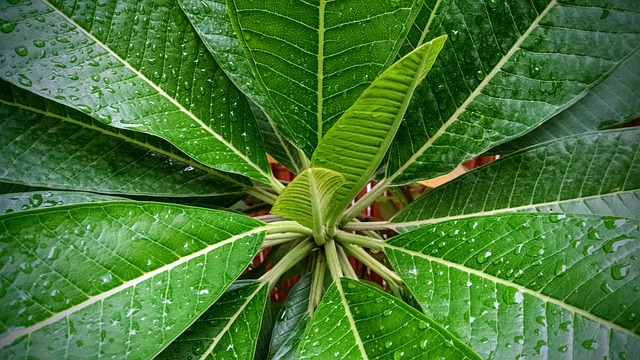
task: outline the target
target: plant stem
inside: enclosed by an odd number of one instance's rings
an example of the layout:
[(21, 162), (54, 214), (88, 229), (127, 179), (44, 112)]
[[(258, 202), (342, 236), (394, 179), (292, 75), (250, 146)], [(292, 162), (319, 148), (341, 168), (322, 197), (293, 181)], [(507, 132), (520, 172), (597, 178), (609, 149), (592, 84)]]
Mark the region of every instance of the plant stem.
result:
[(272, 247), (281, 244), (287, 243), (296, 240), (300, 239), (303, 235), (299, 233), (278, 233), (276, 234), (271, 234), (267, 235), (262, 245), (261, 244), (261, 249)]
[(386, 191), (388, 182), (386, 178), (377, 184), (350, 208), (345, 211), (341, 219), (341, 224), (344, 224), (350, 221), (360, 214), (360, 213), (374, 202)]
[(303, 170), (310, 168), (310, 164), (309, 160), (301, 149), (297, 149), (298, 154), (300, 158), (302, 164)]
[(277, 196), (261, 189), (254, 187), (247, 187), (245, 188), (244, 189), (245, 193), (263, 201), (266, 203), (273, 205), (275, 202), (277, 198)]
[(340, 231), (336, 234), (336, 238), (343, 244), (351, 244), (369, 248), (374, 249), (379, 251), (383, 250), (385, 242), (382, 240), (366, 236), (353, 234), (344, 231)]
[(284, 185), (272, 175), (270, 175), (269, 178), (271, 188), (278, 194), (280, 194), (284, 188)]
[(324, 243), (325, 255), (326, 253), (327, 264), (334, 282), (338, 283), (343, 274), (337, 252), (336, 247), (335, 241), (332, 239)]
[(313, 241), (309, 238), (301, 242), (293, 248), (270, 270), (262, 276), (259, 280), (263, 282), (267, 282), (269, 285), (269, 289), (272, 289), (276, 284), (281, 276), (288, 270), (300, 261), (304, 259), (309, 252), (315, 245)]
[(339, 259), (343, 272), (346, 276), (355, 280), (359, 279), (358, 278), (353, 268), (350, 263), (346, 254), (342, 246), (337, 246), (337, 251)]
[(266, 214), (268, 215), (263, 215), (254, 217), (254, 219), (261, 221), (265, 223), (270, 223), (283, 221), (287, 221), (288, 220), (278, 215), (270, 214)]
[(267, 230), (267, 234), (296, 233), (309, 236), (313, 235), (311, 230), (293, 221), (279, 221), (281, 222), (268, 223), (265, 227)]
[(385, 221), (378, 222), (350, 222), (343, 225), (341, 229), (348, 230), (356, 231), (377, 230), (393, 230), (391, 222)]
[(312, 278), (311, 290), (309, 300), (309, 310), (310, 314), (313, 314), (313, 311), (317, 306), (320, 302), (322, 296), (324, 281), (325, 274), (327, 265), (325, 256), (324, 251), (318, 251), (314, 253), (316, 254)]
[(343, 244), (345, 248), (349, 253), (378, 274), (390, 284), (399, 285), (403, 283), (402, 279), (390, 269), (383, 265), (361, 248), (357, 246), (348, 244)]

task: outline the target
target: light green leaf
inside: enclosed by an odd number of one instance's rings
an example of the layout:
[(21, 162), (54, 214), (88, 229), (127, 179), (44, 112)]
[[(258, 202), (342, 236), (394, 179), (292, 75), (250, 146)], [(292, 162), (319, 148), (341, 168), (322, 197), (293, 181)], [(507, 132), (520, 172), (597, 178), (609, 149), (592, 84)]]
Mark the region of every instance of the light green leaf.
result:
[(151, 358), (176, 338), (211, 305), (242, 272), (260, 248), (265, 232), (258, 221), (232, 213), (173, 205), (119, 201), (64, 206), (0, 215), (0, 260), (3, 265), (0, 271), (0, 300), (5, 308), (0, 314), (0, 351), (4, 358), (23, 358), (27, 356), (40, 359), (113, 357)]
[(397, 139), (390, 150), (387, 171), (388, 182), (396, 185), (438, 176), (449, 172), (465, 160), (473, 158), (500, 144), (525, 134), (571, 105), (586, 94), (640, 46), (640, 4), (636, 1), (617, 1), (585, 0), (576, 3), (553, 0), (533, 2), (514, 2), (443, 0), (434, 19), (425, 23), (426, 40), (447, 33), (449, 39), (427, 79), (416, 91), (413, 101), (398, 132)]
[(278, 114), (272, 117), (287, 138), (310, 157), (324, 135), (376, 77), (393, 61), (409, 28), (422, 4), (421, 0), (399, 0), (391, 2), (333, 1), (321, 0), (311, 3), (301, 1), (257, 2), (250, 0), (233, 0), (228, 2), (232, 23), (249, 61), (257, 82), (273, 105), (272, 109)]
[(640, 222), (621, 218), (566, 214), (504, 214), (451, 221), (427, 226), (389, 240), (384, 250), (393, 266), (417, 299), (426, 315), (447, 326), (449, 330), (483, 357), (499, 359), (518, 357), (584, 359), (607, 358), (635, 358), (640, 352), (640, 261)]
[(309, 319), (309, 299), (312, 281), (312, 273), (308, 273), (303, 275), (289, 293), (281, 309), (273, 330), (268, 359), (274, 359), (283, 360), (287, 359), (294, 360), (297, 347), (304, 333), (306, 325)]
[(191, 359), (226, 359), (249, 360), (253, 359), (263, 313), (268, 296), (268, 286), (263, 283), (255, 281), (240, 281), (231, 285), (225, 294), (179, 337), (155, 359), (166, 359), (186, 360)]
[(238, 173), (266, 182), (270, 179), (269, 168), (258, 130), (246, 100), (220, 69), (174, 1), (140, 1), (132, 5), (121, 1), (107, 6), (99, 6), (98, 1), (84, 1), (78, 4), (59, 1), (35, 0), (31, 2), (3, 3), (0, 9), (4, 21), (17, 24), (11, 31), (0, 33), (0, 77), (18, 86), (86, 113), (106, 124), (152, 134), (167, 140), (201, 163), (223, 171)]
[(53, 191), (36, 191), (32, 192), (10, 193), (0, 195), (0, 214), (45, 208), (49, 207), (82, 203), (112, 201), (125, 199), (112, 196), (81, 192)]
[(456, 339), (444, 328), (405, 303), (378, 289), (354, 280), (344, 278), (329, 288), (315, 312), (307, 328), (298, 350), (298, 359), (320, 359), (337, 358), (341, 359), (418, 358), (434, 358), (480, 359), (471, 349)]
[(489, 152), (497, 154), (504, 154), (558, 138), (591, 131), (614, 128), (640, 117), (640, 76), (637, 71), (640, 67), (640, 50), (632, 56), (617, 68), (613, 74), (573, 105), (544, 123), (539, 127), (524, 136), (493, 149)]
[(314, 231), (314, 235), (320, 236), (326, 224), (326, 220), (336, 211), (334, 195), (345, 184), (346, 180), (341, 174), (334, 171), (320, 168), (310, 168), (301, 173), (285, 188), (272, 207), (271, 213), (289, 218)]
[(556, 140), (517, 152), (462, 176), (429, 192), (396, 215), (392, 220), (399, 228), (403, 228), (446, 220), (509, 212), (565, 212), (589, 214), (612, 215), (640, 219), (640, 128), (632, 128), (583, 134)]
[(227, 195), (241, 192), (248, 179), (232, 174), (222, 173), (201, 165), (161, 139), (148, 135), (107, 126), (81, 113), (52, 101), (43, 99), (4, 82), (0, 82), (0, 172), (0, 180), (39, 187), (91, 191), (116, 194), (129, 194), (155, 196), (202, 196)]
[(444, 36), (425, 44), (394, 64), (371, 84), (354, 104), (338, 121), (323, 139), (313, 155), (311, 166), (330, 169), (342, 174), (348, 183), (336, 193), (337, 211), (342, 211), (369, 180), (382, 160), (399, 126), (414, 90), (433, 64), (446, 39)]

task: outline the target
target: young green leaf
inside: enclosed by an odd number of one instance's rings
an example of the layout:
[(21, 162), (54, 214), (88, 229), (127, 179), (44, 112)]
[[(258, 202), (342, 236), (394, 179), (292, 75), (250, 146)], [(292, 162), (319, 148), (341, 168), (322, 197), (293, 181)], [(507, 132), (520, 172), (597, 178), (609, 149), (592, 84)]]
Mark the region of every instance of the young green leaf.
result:
[(232, 213), (164, 204), (120, 201), (71, 205), (0, 215), (0, 261), (4, 264), (0, 281), (0, 297), (5, 309), (0, 314), (0, 320), (3, 325), (0, 341), (0, 353), (9, 358), (60, 358), (69, 357), (80, 358), (111, 357), (151, 358), (169, 344), (209, 307), (242, 272), (260, 248), (265, 232), (258, 221)]
[(247, 185), (248, 179), (234, 174), (225, 174), (203, 166), (163, 140), (152, 136), (107, 126), (79, 112), (49, 100), (38, 98), (25, 91), (0, 80), (0, 169), (0, 180), (34, 186), (62, 189), (92, 191), (115, 194), (158, 196), (202, 196), (225, 195), (241, 192), (243, 187)]
[(414, 358), (431, 358), (450, 357), (458, 359), (480, 359), (468, 346), (459, 341), (440, 325), (398, 299), (374, 287), (343, 277), (339, 282), (335, 283), (328, 290), (308, 325), (298, 351), (298, 359), (338, 358), (343, 359)]
[(233, 26), (245, 51), (258, 83), (279, 115), (273, 117), (288, 138), (310, 157), (324, 135), (376, 77), (394, 60), (404, 38), (422, 3), (417, 0), (399, 0), (390, 2), (334, 1), (321, 0), (315, 3), (295, 1), (279, 2), (258, 2), (251, 0), (230, 0), (228, 4)]
[[(60, 1), (35, 0), (2, 4), (0, 8), (4, 21), (16, 24), (10, 31), (0, 33), (0, 73), (3, 79), (40, 95), (84, 112), (106, 124), (152, 134), (167, 140), (201, 163), (220, 170), (242, 174), (268, 183), (271, 175), (258, 130), (246, 100), (240, 91), (235, 88), (204, 47), (183, 13), (175, 10), (175, 2), (170, 0), (143, 0), (133, 5), (120, 2), (111, 6), (101, 6), (96, 2), (67, 3)], [(174, 34), (180, 34), (179, 41), (175, 41)]]
[(215, 304), (208, 309), (204, 314), (162, 352), (154, 359), (181, 359), (185, 360), (194, 359), (215, 359), (222, 358), (242, 360), (253, 360), (263, 312), (268, 298), (268, 287), (263, 283), (255, 281), (240, 281), (231, 285)]
[(451, 332), (485, 358), (510, 358), (514, 356), (560, 358), (633, 358), (640, 352), (640, 303), (638, 299), (640, 271), (640, 221), (615, 217), (563, 214), (503, 214), (457, 220), (427, 226), (391, 239), (384, 250), (392, 264), (417, 299), (426, 315), (447, 326)]
[(83, 192), (59, 191), (39, 191), (4, 194), (0, 195), (0, 214), (52, 207), (55, 206), (67, 205), (91, 202), (98, 202), (122, 200), (127, 199), (117, 197)]
[(323, 139), (313, 155), (312, 166), (330, 169), (342, 174), (348, 183), (336, 193), (337, 211), (342, 211), (369, 180), (382, 160), (400, 124), (414, 90), (432, 66), (447, 37), (443, 36), (423, 45), (390, 67), (368, 87), (354, 104), (338, 121)]
[(406, 114), (406, 125), (399, 129), (397, 138), (390, 150), (387, 171), (388, 183), (401, 184), (434, 177), (450, 172), (463, 161), (474, 157), (499, 144), (529, 132), (579, 99), (640, 46), (640, 9), (636, 1), (608, 2), (599, 1), (567, 2), (552, 0), (522, 3), (451, 0), (442, 2), (435, 18), (424, 23), (427, 40), (446, 33), (450, 38), (425, 82), (417, 89), (415, 99)]
[(640, 209), (640, 128), (631, 128), (583, 134), (556, 140), (517, 152), (476, 170), (469, 172), (450, 182), (430, 192), (404, 209), (391, 220), (401, 228), (442, 221), (480, 215), (496, 214), (508, 212), (565, 212), (621, 216), (639, 219)]

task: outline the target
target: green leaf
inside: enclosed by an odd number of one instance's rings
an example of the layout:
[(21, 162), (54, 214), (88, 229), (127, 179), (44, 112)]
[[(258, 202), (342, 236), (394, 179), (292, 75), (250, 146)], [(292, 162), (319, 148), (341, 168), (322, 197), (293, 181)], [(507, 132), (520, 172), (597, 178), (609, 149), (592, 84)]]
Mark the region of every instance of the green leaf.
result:
[(276, 201), (271, 209), (271, 213), (289, 218), (314, 231), (314, 235), (320, 236), (326, 224), (326, 220), (335, 213), (336, 209), (334, 196), (337, 191), (345, 184), (346, 180), (341, 174), (334, 171), (320, 168), (310, 168), (301, 173), (285, 188)]
[(211, 307), (190, 327), (155, 359), (236, 359), (253, 360), (257, 340), (263, 313), (268, 296), (268, 286), (258, 281), (240, 281), (231, 285), (225, 294)]
[(289, 293), (281, 309), (273, 330), (268, 359), (276, 359), (280, 360), (289, 359), (294, 360), (297, 347), (304, 333), (309, 317), (309, 299), (312, 281), (312, 273), (308, 273), (303, 275)]
[(35, 191), (33, 192), (9, 193), (0, 195), (0, 214), (45, 208), (49, 207), (82, 203), (93, 202), (102, 202), (106, 201), (125, 200), (122, 198), (98, 194), (79, 192), (53, 191)]
[(640, 117), (640, 76), (637, 71), (640, 67), (640, 52), (636, 52), (613, 72), (608, 78), (593, 89), (584, 97), (567, 109), (547, 121), (539, 127), (524, 136), (494, 148), (489, 152), (497, 154), (503, 154), (511, 152), (544, 142), (576, 134), (592, 131), (614, 128)]
[(369, 180), (382, 160), (399, 126), (414, 90), (432, 66), (446, 39), (444, 36), (425, 44), (391, 66), (366, 89), (355, 103), (338, 121), (323, 139), (313, 155), (312, 166), (330, 169), (342, 174), (348, 183), (336, 193), (338, 205), (337, 210), (342, 211)]
[(342, 2), (321, 0), (314, 3), (296, 1), (276, 2), (257, 2), (250, 0), (234, 0), (228, 2), (232, 23), (246, 54), (258, 84), (269, 99), (277, 115), (272, 118), (279, 125), (285, 136), (310, 157), (324, 135), (376, 77), (393, 61), (411, 24), (423, 2), (416, 0), (399, 0), (385, 3), (352, 1)]
[(393, 266), (417, 299), (426, 315), (448, 325), (447, 329), (485, 358), (512, 358), (517, 355), (528, 358), (565, 358), (582, 359), (609, 358), (634, 358), (640, 351), (640, 289), (638, 281), (640, 277), (640, 222), (621, 218), (566, 214), (504, 214), (451, 221), (424, 227), (389, 240), (384, 250)]
[(507, 212), (567, 212), (588, 214), (611, 215), (640, 219), (640, 132), (638, 128), (622, 129), (583, 134), (556, 140), (514, 153), (497, 161), (467, 173), (452, 181), (429, 192), (396, 215), (392, 220), (400, 228), (409, 228), (416, 225), (480, 215), (497, 214)]
[(258, 221), (232, 213), (173, 205), (119, 201), (64, 206), (0, 215), (0, 260), (3, 265), (0, 271), (0, 299), (5, 309), (0, 315), (0, 350), (7, 359), (29, 357), (47, 359), (70, 357), (79, 358), (113, 357), (151, 358), (176, 338), (211, 305), (242, 272), (260, 248), (265, 232)]
[(471, 349), (458, 341), (444, 328), (405, 303), (378, 289), (354, 280), (344, 278), (329, 288), (315, 312), (308, 326), (298, 351), (298, 359), (338, 358), (344, 359), (407, 358), (431, 358), (449, 357), (458, 359), (479, 358)]
[(66, 3), (55, 1), (36, 0), (31, 2), (4, 3), (0, 9), (4, 21), (17, 24), (11, 31), (0, 33), (0, 75), (7, 81), (40, 95), (84, 112), (106, 124), (152, 134), (167, 140), (201, 163), (223, 171), (238, 173), (266, 182), (271, 175), (260, 136), (247, 101), (229, 80), (206, 49), (184, 15), (171, 0), (137, 2), (134, 6), (123, 2), (101, 7), (98, 2)]
[(4, 82), (0, 83), (0, 180), (39, 187), (102, 192), (107, 193), (158, 196), (201, 196), (226, 195), (241, 192), (248, 179), (232, 174), (225, 174), (201, 165), (161, 139), (152, 136), (107, 126), (79, 112), (49, 100), (43, 99)]
[(406, 116), (406, 125), (398, 130), (397, 139), (390, 150), (387, 171), (388, 182), (396, 185), (438, 176), (449, 172), (465, 160), (473, 158), (498, 145), (527, 133), (580, 99), (640, 46), (640, 6), (636, 1), (594, 1), (566, 2), (551, 0), (524, 3), (447, 0), (442, 2), (435, 18), (425, 24), (426, 40), (445, 34), (449, 34), (449, 39), (427, 79), (417, 90)]

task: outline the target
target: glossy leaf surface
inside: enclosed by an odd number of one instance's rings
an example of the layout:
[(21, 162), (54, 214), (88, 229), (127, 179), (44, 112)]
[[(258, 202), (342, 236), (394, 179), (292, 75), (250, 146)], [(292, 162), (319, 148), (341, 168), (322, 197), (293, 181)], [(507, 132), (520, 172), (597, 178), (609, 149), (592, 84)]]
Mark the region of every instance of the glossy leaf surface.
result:
[(10, 31), (0, 33), (0, 72), (2, 77), (16, 85), (84, 112), (106, 124), (152, 134), (167, 140), (198, 161), (220, 170), (242, 174), (267, 182), (269, 170), (261, 139), (247, 101), (220, 69), (174, 1), (139, 1), (134, 4), (118, 1), (105, 6), (96, 1), (72, 2), (35, 0), (30, 2), (4, 3), (0, 9), (4, 21), (16, 24)]
[(426, 315), (447, 326), (449, 330), (484, 358), (512, 358), (516, 356), (550, 358), (584, 359), (601, 358), (633, 358), (640, 352), (640, 305), (638, 301), (640, 272), (640, 222), (621, 218), (566, 214), (504, 214), (451, 221), (427, 226), (391, 239), (385, 249), (390, 261), (417, 299)]
[(277, 359), (281, 360), (294, 358), (298, 344), (302, 337), (309, 318), (309, 299), (311, 288), (312, 279), (311, 272), (302, 276), (288, 294), (274, 326), (271, 343), (269, 349), (269, 359)]
[(422, 2), (414, 0), (403, 0), (381, 3), (350, 0), (341, 2), (322, 0), (310, 3), (301, 1), (271, 2), (257, 2), (250, 0), (233, 0), (228, 2), (232, 23), (246, 54), (259, 85), (269, 99), (276, 114), (273, 118), (287, 137), (310, 157), (323, 136), (375, 78), (394, 60), (405, 35), (414, 19)]
[(369, 180), (381, 162), (399, 126), (415, 87), (422, 81), (433, 64), (447, 37), (440, 37), (420, 47), (390, 67), (367, 88), (354, 104), (338, 121), (323, 139), (313, 155), (311, 166), (333, 170), (344, 176), (348, 183), (336, 193), (337, 210), (342, 211)]
[(259, 282), (249, 281), (242, 281), (232, 284), (216, 303), (212, 306), (190, 327), (155, 359), (174, 359), (178, 360), (199, 359), (225, 359), (252, 360), (253, 358), (263, 313), (268, 296), (268, 287)]
[(584, 134), (560, 139), (514, 153), (495, 162), (467, 173), (452, 181), (426, 194), (406, 208), (393, 218), (393, 222), (402, 223), (401, 227), (409, 227), (421, 224), (477, 215), (511, 212), (567, 212), (589, 214), (612, 215), (638, 219), (640, 210), (640, 129), (633, 128)]
[(463, 161), (474, 157), (497, 145), (530, 131), (580, 98), (592, 87), (598, 84), (606, 74), (640, 46), (640, 3), (633, 1), (582, 1), (578, 2), (547, 0), (534, 2), (518, 1), (496, 2), (453, 0), (443, 0), (436, 16), (431, 22), (425, 22), (426, 40), (448, 33), (449, 39), (427, 79), (416, 91), (415, 99), (407, 112), (406, 125), (399, 128), (397, 140), (390, 150), (387, 176), (396, 185), (431, 178), (450, 172)]
[(35, 191), (33, 192), (10, 193), (0, 195), (0, 214), (45, 208), (56, 206), (67, 205), (90, 202), (99, 202), (119, 200), (125, 200), (122, 198), (98, 194), (79, 192), (55, 191)]
[(343, 359), (425, 358), (480, 359), (471, 349), (457, 340), (444, 328), (416, 310), (398, 299), (378, 289), (354, 280), (343, 278), (339, 284), (331, 285), (311, 319), (298, 350), (298, 359), (338, 358)]
[(592, 90), (587, 95), (565, 110), (544, 123), (539, 127), (524, 136), (492, 149), (490, 153), (504, 154), (562, 137), (587, 132), (617, 127), (630, 121), (640, 117), (640, 75), (638, 71), (640, 67), (640, 52), (636, 52), (633, 56), (620, 65), (608, 78)]
[(157, 196), (206, 196), (239, 193), (248, 179), (232, 174), (222, 173), (203, 166), (163, 140), (152, 136), (107, 126), (79, 112), (51, 101), (40, 98), (2, 81), (0, 93), (0, 156), (1, 180), (21, 184), (52, 188), (102, 192), (106, 193)]
[(81, 204), (0, 215), (1, 299), (6, 308), (0, 315), (1, 322), (0, 349), (3, 358), (33, 357), (38, 358), (78, 358), (113, 357), (151, 358), (181, 333), (218, 298), (241, 273), (259, 249), (264, 237), (260, 222), (246, 217), (225, 212), (154, 203), (120, 202)]

